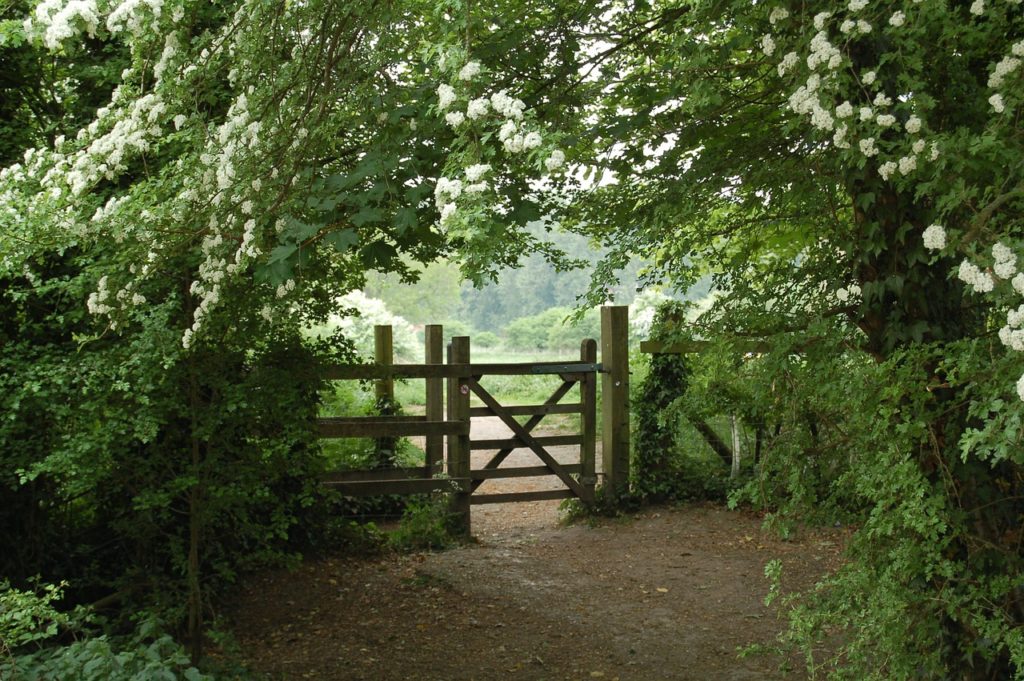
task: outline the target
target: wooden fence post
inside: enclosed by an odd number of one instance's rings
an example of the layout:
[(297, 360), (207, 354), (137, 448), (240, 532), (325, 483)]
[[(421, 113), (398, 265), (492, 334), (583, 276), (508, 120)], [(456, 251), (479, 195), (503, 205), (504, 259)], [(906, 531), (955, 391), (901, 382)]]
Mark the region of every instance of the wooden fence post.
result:
[[(374, 362), (380, 365), (390, 366), (394, 364), (392, 327), (388, 325), (374, 325)], [(389, 376), (375, 381), (375, 393), (377, 414), (384, 416), (389, 416), (395, 414), (394, 389), (394, 380)], [(390, 468), (396, 465), (397, 438), (391, 437), (383, 437), (377, 439), (375, 443), (375, 468)]]
[[(586, 503), (593, 503), (596, 480), (596, 373), (585, 373), (580, 383), (582, 412), (581, 423), (582, 442), (581, 447), (581, 465), (580, 482), (587, 495), (582, 499)], [(592, 339), (584, 339), (581, 344), (580, 358), (582, 363), (596, 364), (597, 358), (597, 342)]]
[(601, 359), (603, 368), (602, 379), (602, 457), (605, 491), (612, 499), (617, 499), (628, 492), (630, 449), (628, 307), (624, 306), (602, 306), (601, 311)]
[[(425, 400), (426, 410), (425, 414), (428, 421), (440, 421), (444, 419), (443, 389), (443, 382), (441, 378), (426, 378), (425, 383)], [(444, 360), (443, 329), (442, 325), (426, 325), (425, 330), (425, 364), (443, 364)], [(441, 467), (443, 456), (443, 441), (441, 435), (427, 435), (425, 442), (426, 463), (432, 475), (441, 471)]]
[[(466, 378), (451, 378), (449, 384), (449, 420), (466, 422), (467, 428), (464, 435), (448, 435), (448, 475), (453, 478), (469, 479), (470, 475), (470, 440), (468, 427), (470, 420), (470, 390)], [(457, 515), (458, 531), (466, 537), (471, 535), (470, 511), (471, 484), (453, 494), (452, 512)], [(465, 336), (453, 337), (449, 349), (449, 364), (468, 365), (470, 361), (470, 338)]]

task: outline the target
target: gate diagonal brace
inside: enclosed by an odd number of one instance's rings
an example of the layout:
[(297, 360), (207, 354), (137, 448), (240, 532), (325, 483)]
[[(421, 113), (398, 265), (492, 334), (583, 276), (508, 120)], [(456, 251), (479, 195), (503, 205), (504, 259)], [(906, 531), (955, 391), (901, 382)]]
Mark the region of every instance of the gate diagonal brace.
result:
[(558, 463), (511, 415), (507, 414), (500, 404), (483, 388), (479, 384), (475, 378), (470, 378), (467, 382), (471, 389), (494, 413), (498, 415), (514, 434), (542, 460), (574, 494), (581, 498), (585, 496), (585, 492), (582, 486), (568, 474), (563, 471)]
[[(562, 398), (574, 387), (576, 381), (566, 381), (560, 386), (555, 391), (544, 403), (544, 405), (550, 405), (559, 403)], [(488, 462), (484, 467), (485, 470), (499, 467), (500, 465), (514, 450), (513, 448), (506, 448), (498, 451)], [(546, 414), (536, 414), (526, 421), (522, 427), (528, 432), (532, 431), (543, 419)], [(481, 480), (477, 480), (472, 483), (471, 491), (474, 491), (485, 481)], [(474, 383), (479, 380), (480, 376), (473, 376)]]

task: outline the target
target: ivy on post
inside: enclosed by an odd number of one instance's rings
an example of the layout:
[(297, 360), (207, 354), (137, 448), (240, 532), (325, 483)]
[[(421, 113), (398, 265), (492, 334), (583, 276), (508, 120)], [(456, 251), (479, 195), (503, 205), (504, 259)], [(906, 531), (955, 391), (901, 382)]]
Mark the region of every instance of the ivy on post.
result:
[(602, 408), (602, 458), (605, 493), (609, 499), (616, 500), (628, 494), (630, 442), (628, 338), (628, 306), (602, 306), (601, 312)]

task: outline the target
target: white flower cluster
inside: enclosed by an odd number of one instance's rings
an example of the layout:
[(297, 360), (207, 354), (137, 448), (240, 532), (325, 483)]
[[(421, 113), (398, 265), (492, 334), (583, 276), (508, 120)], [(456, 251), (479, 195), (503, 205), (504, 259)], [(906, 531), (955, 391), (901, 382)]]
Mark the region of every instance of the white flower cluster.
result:
[(100, 24), (100, 19), (95, 0), (72, 0), (68, 3), (61, 0), (45, 0), (36, 7), (33, 18), (26, 20), (24, 27), (27, 35), (41, 35), (44, 45), (51, 50), (57, 49), (66, 40), (78, 34), (78, 25), (84, 28), (90, 37), (94, 36)]
[[(1008, 76), (1012, 75), (1021, 66), (1024, 55), (1024, 40), (1014, 43), (1011, 47), (1011, 54), (1004, 57), (994, 65), (987, 84), (990, 90), (995, 90), (1003, 86)], [(1006, 113), (1007, 105), (1002, 92), (995, 92), (988, 99), (988, 103), (996, 114)]]
[(958, 272), (958, 278), (972, 288), (975, 292), (982, 293), (990, 292), (994, 289), (995, 281), (991, 273), (982, 270), (968, 260), (964, 260), (960, 265)]
[[(847, 99), (837, 106), (833, 104), (839, 85), (839, 70), (844, 62), (843, 51), (831, 42), (828, 32), (829, 21), (833, 16), (833, 12), (821, 12), (812, 19), (816, 31), (809, 44), (809, 51), (805, 60), (809, 73), (805, 81), (799, 84), (789, 97), (789, 108), (796, 114), (806, 117), (815, 130), (832, 133), (833, 147), (840, 150), (855, 148), (866, 158), (878, 156), (882, 151), (878, 141), (884, 138), (893, 150), (902, 148), (903, 152), (880, 162), (877, 169), (881, 177), (887, 181), (896, 176), (907, 176), (918, 170), (921, 164), (920, 158), (929, 144), (918, 136), (924, 132), (924, 122), (918, 114), (910, 113), (902, 127), (910, 137), (901, 143), (891, 144), (892, 136), (889, 132), (898, 126), (900, 119), (896, 111), (889, 110), (894, 104), (893, 98), (880, 89), (872, 95), (870, 102), (857, 106)], [(867, 7), (867, 0), (851, 0), (846, 8), (850, 14), (839, 26), (840, 33), (847, 34), (856, 31), (862, 34), (872, 31), (871, 23), (854, 15)], [(780, 78), (791, 72), (800, 62), (800, 55), (791, 51), (776, 65)], [(879, 86), (877, 70), (867, 70), (859, 75), (860, 83), (865, 89)], [(889, 16), (889, 25), (897, 30), (906, 24), (908, 15), (898, 10)], [(932, 162), (939, 157), (938, 145), (933, 142), (928, 157)], [(901, 99), (898, 107), (907, 108), (913, 107), (913, 99)], [(786, 17), (778, 14), (772, 24)], [(1000, 70), (1005, 71), (1012, 62)]]
[[(24, 22), (25, 35), (41, 38), (47, 49), (58, 49), (65, 41), (76, 36), (83, 30), (91, 37), (95, 35), (101, 21), (99, 8), (95, 0), (45, 0), (37, 6), (33, 16)], [(126, 30), (135, 36), (140, 36), (153, 28), (152, 22), (160, 20), (165, 0), (115, 0), (106, 7), (107, 12), (106, 29), (115, 34)], [(184, 11), (179, 6), (174, 15), (179, 20)]]
[[(460, 97), (457, 85), (445, 83), (437, 87), (438, 110), (444, 113), (446, 123), (456, 128), (470, 122), (474, 125), (497, 126), (497, 141), (507, 154), (513, 155), (541, 148), (544, 144), (544, 139), (540, 132), (524, 122), (526, 106), (523, 101), (510, 95), (506, 89), (478, 97), (467, 97), (465, 112), (459, 109), (451, 110)], [(472, 202), (489, 190), (490, 186), (484, 178), (491, 170), (491, 164), (471, 164), (463, 169), (464, 179), (441, 177), (435, 187), (435, 204), (440, 214), (440, 224), (451, 224), (458, 210), (460, 197), (473, 197)], [(457, 81), (469, 81), (476, 79), (483, 70), (478, 62), (470, 61), (457, 71)], [(555, 148), (543, 162), (548, 172), (554, 172), (565, 164), (565, 153)], [(451, 66), (452, 54), (446, 52), (439, 60), (438, 65), (442, 70)]]
[(941, 250), (945, 248), (946, 244), (946, 232), (943, 226), (938, 224), (932, 224), (924, 230), (922, 237), (925, 248), (929, 250)]

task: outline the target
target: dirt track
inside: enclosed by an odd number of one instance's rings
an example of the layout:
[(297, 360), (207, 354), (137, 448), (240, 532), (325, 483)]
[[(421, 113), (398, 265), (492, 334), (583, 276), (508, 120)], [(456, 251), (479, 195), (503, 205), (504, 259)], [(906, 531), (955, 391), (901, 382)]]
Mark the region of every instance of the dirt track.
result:
[[(805, 587), (838, 562), (844, 531), (807, 531), (787, 543), (761, 530), (759, 518), (707, 505), (662, 509), (629, 518), (563, 527), (558, 524), (557, 501), (473, 507), (473, 524), (478, 543), (441, 553), (370, 559), (330, 559), (307, 563), (295, 572), (270, 573), (250, 582), (233, 614), (237, 638), (254, 667), (277, 679), (621, 679), (801, 679), (800, 673), (779, 671), (779, 660), (759, 656), (738, 658), (738, 649), (753, 643), (769, 643), (781, 626), (774, 611), (762, 605), (767, 586), (763, 576), (764, 563), (775, 557), (783, 560), (788, 588)], [(556, 486), (551, 480), (517, 479), (492, 483), (520, 487), (535, 482)], [(517, 452), (508, 465), (536, 465), (531, 454)], [(479, 434), (474, 421), (474, 437), (503, 437), (495, 427)], [(558, 459), (576, 455), (572, 450), (555, 453)]]

